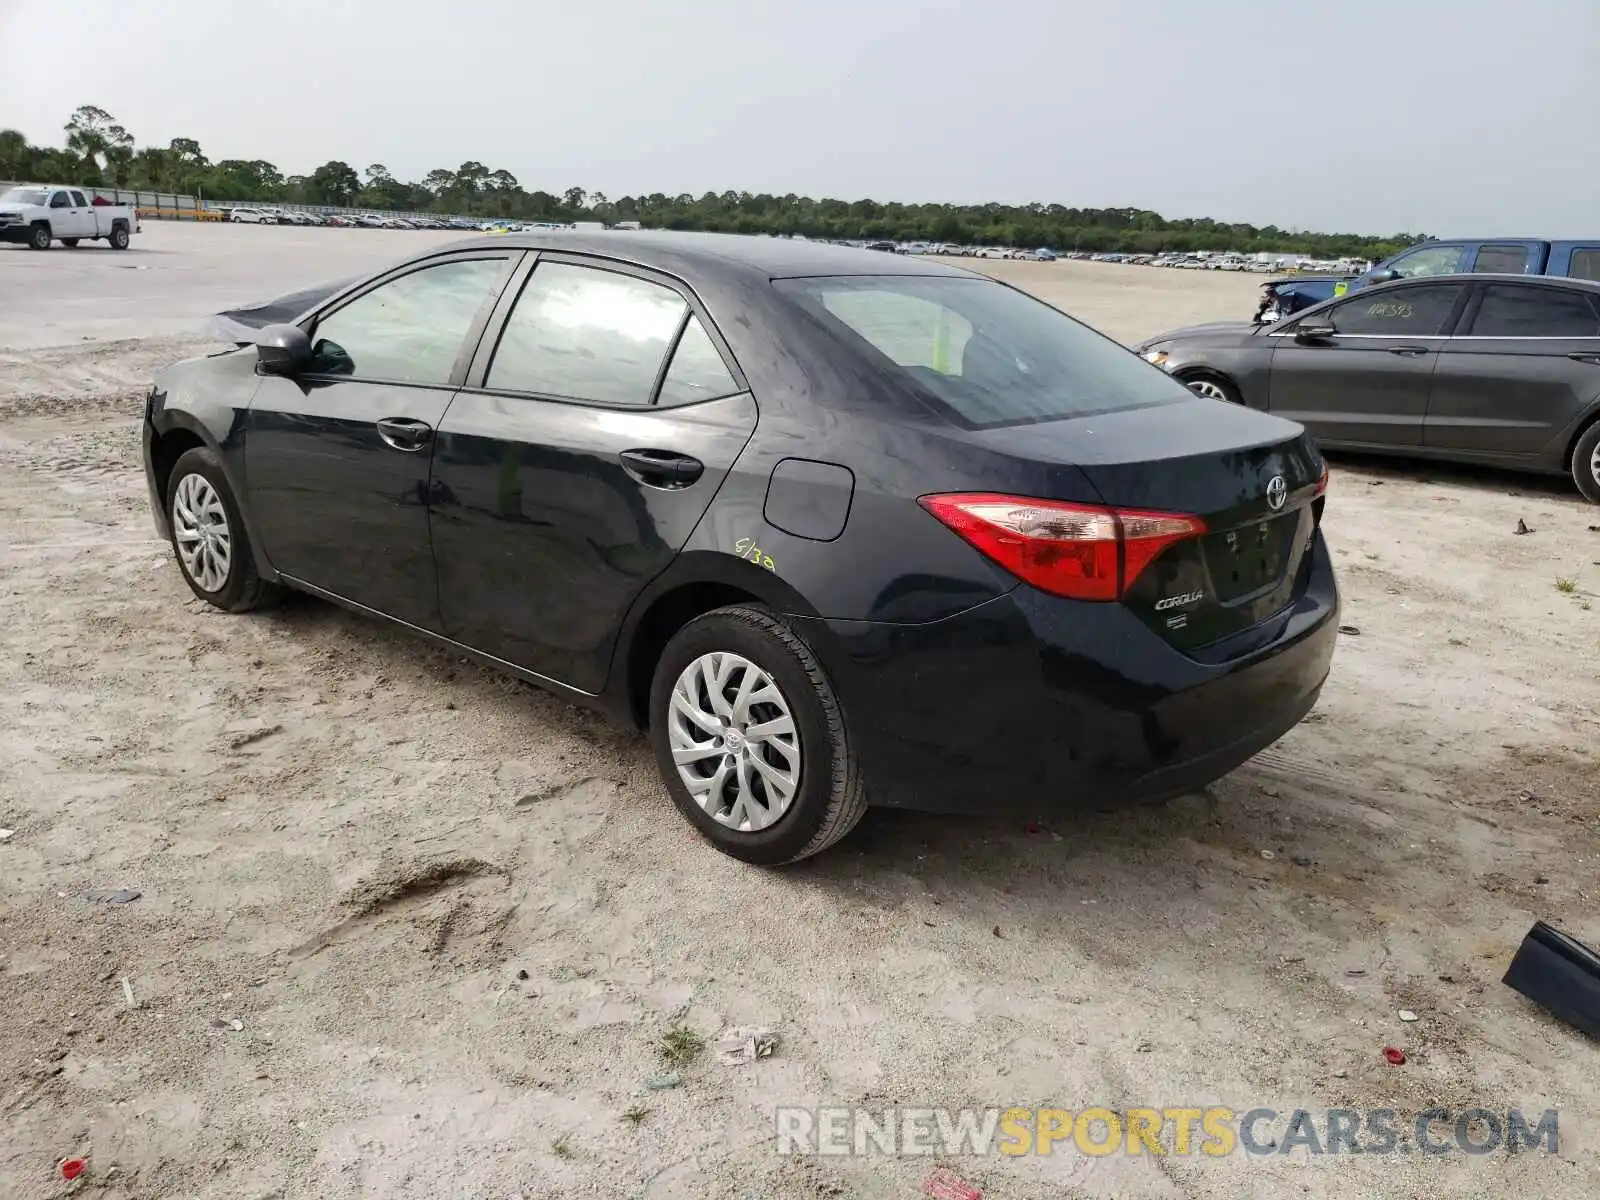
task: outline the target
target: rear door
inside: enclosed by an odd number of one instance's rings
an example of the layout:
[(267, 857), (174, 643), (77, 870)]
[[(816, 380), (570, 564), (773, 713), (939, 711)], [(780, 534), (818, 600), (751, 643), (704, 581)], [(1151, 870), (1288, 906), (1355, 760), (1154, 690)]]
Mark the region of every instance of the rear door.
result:
[(94, 238), (100, 235), (91, 197), (79, 189), (72, 189), (68, 192), (70, 199), (69, 218), (71, 222), (72, 232), (64, 236), (86, 238)]
[(618, 627), (637, 593), (671, 562), (700, 519), (755, 426), (757, 408), (705, 312), (675, 280), (580, 256), (544, 254), (521, 270), (500, 303), (463, 388), (440, 426), (432, 467), (432, 536), (444, 626), (449, 636), (499, 659), (588, 693), (602, 689)]
[[(1357, 293), (1332, 306), (1306, 314), (1268, 335), (1274, 343), (1269, 390), (1269, 411), (1303, 424), (1318, 440), (1352, 446), (1401, 447), (1421, 445), (1432, 375), (1441, 343), (1465, 295), (1465, 285), (1452, 282), (1420, 283)], [(1332, 327), (1332, 335), (1313, 341), (1297, 341), (1296, 330), (1314, 326)]]
[(1600, 314), (1593, 297), (1575, 289), (1531, 279), (1526, 282), (1480, 284), (1461, 322), (1461, 333), (1444, 341), (1435, 371), (1425, 426), (1424, 444), (1432, 448), (1522, 457), (1539, 453), (1584, 410), (1600, 387)]
[(306, 320), (314, 351), (311, 366), (295, 379), (264, 375), (247, 416), (245, 447), (247, 490), (264, 551), (275, 568), (294, 579), (424, 629), (438, 631), (439, 621), (427, 511), (429, 468), (435, 436), (495, 301), (520, 253), (471, 251), (406, 265)]

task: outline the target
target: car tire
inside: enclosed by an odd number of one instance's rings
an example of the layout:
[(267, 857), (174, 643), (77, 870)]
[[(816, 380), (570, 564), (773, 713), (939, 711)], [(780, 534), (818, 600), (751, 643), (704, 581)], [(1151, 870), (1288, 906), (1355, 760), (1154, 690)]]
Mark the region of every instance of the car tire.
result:
[(126, 226), (118, 225), (113, 228), (108, 239), (110, 246), (115, 250), (122, 251), (128, 249), (130, 242), (130, 235)]
[(1237, 389), (1232, 383), (1217, 376), (1208, 374), (1178, 376), (1179, 381), (1192, 391), (1199, 395), (1237, 405), (1242, 404), (1242, 399)]
[(52, 240), (51, 230), (48, 225), (41, 223), (31, 227), (28, 244), (32, 250), (43, 251), (50, 249)]
[(1575, 446), (1570, 466), (1573, 479), (1580, 492), (1591, 503), (1600, 504), (1600, 420), (1596, 420), (1579, 438)]
[(63, 238), (61, 240), (64, 247), (71, 249), (75, 249), (79, 244), (79, 238)]
[[(765, 608), (741, 605), (717, 609), (688, 622), (670, 639), (655, 668), (649, 701), (650, 739), (664, 783), (678, 809), (717, 850), (753, 865), (776, 866), (814, 855), (842, 838), (857, 824), (866, 808), (866, 792), (849, 739), (841, 706), (816, 655), (788, 622)], [(674, 751), (701, 749), (707, 750), (680, 767)], [(767, 698), (738, 707), (739, 687)], [(782, 795), (784, 777), (793, 782), (799, 778), (786, 797)], [(768, 736), (746, 736), (749, 730), (766, 727)], [(692, 791), (686, 775), (705, 785)], [(720, 670), (720, 696), (711, 695)]]
[(185, 581), (197, 597), (224, 611), (240, 613), (267, 606), (281, 598), (282, 589), (260, 577), (242, 517), (217, 453), (208, 447), (196, 447), (185, 452), (175, 463), (168, 484), (166, 504), (173, 549)]

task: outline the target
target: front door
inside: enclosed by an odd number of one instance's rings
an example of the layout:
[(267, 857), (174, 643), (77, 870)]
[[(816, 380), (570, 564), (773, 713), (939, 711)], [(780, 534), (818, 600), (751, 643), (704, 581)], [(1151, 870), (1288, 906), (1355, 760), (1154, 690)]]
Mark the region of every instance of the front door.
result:
[[(1432, 375), (1444, 334), (1465, 291), (1461, 284), (1422, 283), (1356, 294), (1330, 307), (1306, 314), (1270, 335), (1275, 343), (1270, 376), (1269, 411), (1303, 424), (1320, 441), (1351, 446), (1400, 447), (1421, 445)], [(1297, 329), (1319, 326), (1332, 330), (1326, 337), (1302, 341), (1295, 337)]]
[(51, 194), (49, 201), (49, 221), (52, 235), (58, 239), (75, 239), (85, 236), (82, 218), (73, 204), (71, 193), (66, 189), (59, 189)]
[(1466, 315), (1462, 334), (1446, 340), (1435, 372), (1426, 421), (1425, 444), (1430, 447), (1484, 454), (1528, 457), (1546, 449), (1600, 391), (1600, 315), (1592, 298), (1577, 290), (1531, 280), (1526, 283), (1485, 284)]
[(438, 630), (437, 596), (428, 526), (428, 479), (435, 437), (515, 255), (508, 253), (462, 254), (411, 266), (317, 316), (308, 324), (314, 360), (297, 378), (264, 377), (248, 412), (245, 444), (246, 484), (263, 551), (278, 571), (304, 583), (428, 630)]
[(444, 628), (448, 635), (482, 652), (588, 693), (603, 688), (618, 627), (637, 594), (670, 563), (692, 532), (755, 426), (756, 407), (702, 317), (674, 283), (648, 274), (545, 253), (523, 281), (512, 281), (470, 374), (440, 427), (433, 459), (432, 533)]

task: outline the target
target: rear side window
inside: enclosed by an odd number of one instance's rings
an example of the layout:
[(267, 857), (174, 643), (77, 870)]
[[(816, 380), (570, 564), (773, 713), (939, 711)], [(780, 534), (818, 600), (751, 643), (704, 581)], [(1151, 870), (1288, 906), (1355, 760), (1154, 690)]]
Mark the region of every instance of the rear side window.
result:
[(89, 204), (82, 192), (75, 190), (71, 192), (72, 202), (74, 207), (84, 207)]
[(1181, 402), (1193, 397), (1183, 386), (1117, 344), (1044, 303), (992, 280), (937, 276), (856, 276), (776, 280), (774, 286), (843, 338), (876, 354), (881, 360), (913, 380), (957, 420), (972, 427), (985, 428)]
[(542, 262), (533, 270), (508, 319), (486, 377), (486, 388), (621, 405), (648, 405), (663, 361), (687, 309), (686, 301), (670, 288), (621, 273), (556, 262)]
[(1377, 336), (1434, 336), (1441, 333), (1461, 292), (1461, 286), (1440, 284), (1397, 289), (1359, 295), (1327, 311), (1325, 318), (1339, 334)]
[(1556, 288), (1544, 287), (1491, 285), (1486, 288), (1469, 333), (1474, 336), (1487, 337), (1583, 338), (1600, 336), (1600, 318), (1588, 297)]
[(443, 385), (449, 381), (466, 336), (505, 266), (503, 257), (446, 262), (409, 273), (367, 292), (317, 323), (314, 336), (312, 372), (423, 385)]
[(691, 315), (663, 380), (658, 405), (676, 405), (735, 394), (739, 388), (711, 339), (697, 317)]
[(1474, 273), (1522, 274), (1526, 272), (1529, 256), (1527, 248), (1515, 245), (1486, 245), (1479, 249), (1473, 268)]
[(1570, 277), (1595, 281), (1600, 281), (1600, 248), (1576, 250), (1572, 253), (1568, 273)]

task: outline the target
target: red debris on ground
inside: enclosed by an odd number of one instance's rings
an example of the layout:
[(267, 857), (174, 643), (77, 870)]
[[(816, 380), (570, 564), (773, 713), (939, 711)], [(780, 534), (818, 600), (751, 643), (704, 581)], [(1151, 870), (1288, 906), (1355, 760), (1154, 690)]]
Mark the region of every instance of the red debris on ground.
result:
[(86, 1170), (86, 1160), (79, 1158), (69, 1158), (62, 1161), (60, 1165), (60, 1172), (63, 1178), (68, 1181), (76, 1179)]
[(982, 1200), (982, 1193), (975, 1187), (967, 1183), (948, 1170), (940, 1169), (933, 1172), (924, 1179), (923, 1188), (925, 1195), (932, 1200)]
[(1397, 1066), (1404, 1065), (1407, 1060), (1406, 1055), (1404, 1051), (1393, 1047), (1385, 1047), (1383, 1052), (1387, 1062), (1391, 1065)]

